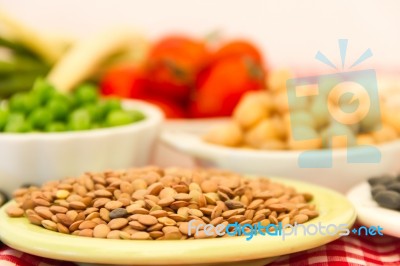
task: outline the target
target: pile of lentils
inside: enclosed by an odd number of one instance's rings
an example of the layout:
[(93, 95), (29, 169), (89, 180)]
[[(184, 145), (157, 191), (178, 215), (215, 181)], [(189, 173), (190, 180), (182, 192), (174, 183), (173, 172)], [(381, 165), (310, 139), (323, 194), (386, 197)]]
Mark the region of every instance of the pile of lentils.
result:
[(373, 198), (378, 204), (379, 206), (390, 209), (395, 210), (400, 210), (400, 175), (396, 177), (390, 176), (373, 177), (369, 179), (368, 182), (371, 188), (371, 194)]
[(13, 195), (16, 204), (10, 205), (6, 211), (10, 217), (25, 217), (33, 224), (61, 233), (87, 237), (118, 239), (149, 240), (165, 240), (196, 239), (220, 236), (216, 235), (207, 236), (203, 231), (188, 231), (188, 222), (195, 219), (198, 224), (226, 225), (237, 222), (242, 225), (260, 223), (264, 226), (271, 224), (302, 224), (319, 215), (315, 205), (311, 203), (313, 196), (308, 193), (299, 193), (294, 189), (261, 177), (249, 178), (226, 171), (210, 169), (200, 169), (192, 170), (177, 168), (161, 168), (150, 166), (120, 171), (107, 171), (99, 173), (88, 172), (78, 177), (49, 182), (40, 187), (19, 188)]

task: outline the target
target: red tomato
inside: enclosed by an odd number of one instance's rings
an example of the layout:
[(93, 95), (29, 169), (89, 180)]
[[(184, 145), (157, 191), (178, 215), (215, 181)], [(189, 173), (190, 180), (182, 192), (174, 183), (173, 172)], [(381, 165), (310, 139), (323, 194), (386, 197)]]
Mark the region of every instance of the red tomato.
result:
[(148, 80), (146, 75), (142, 69), (136, 67), (128, 66), (116, 66), (108, 70), (102, 78), (100, 83), (101, 93), (104, 95), (111, 95), (120, 97), (125, 98), (135, 98), (140, 97), (145, 94), (148, 87)]
[(133, 98), (147, 101), (156, 105), (162, 109), (167, 118), (181, 118), (185, 117), (185, 113), (182, 107), (167, 97), (159, 97), (152, 95), (149, 89), (149, 81), (146, 73), (142, 69), (130, 66), (118, 66), (112, 68), (104, 75), (100, 84), (102, 94), (108, 96), (116, 96), (124, 98)]
[(150, 53), (147, 68), (149, 76), (151, 80), (151, 88), (152, 92), (158, 95), (167, 95), (176, 100), (183, 102), (189, 98), (190, 93), (193, 88), (196, 76), (209, 60), (209, 52), (204, 42), (186, 37), (176, 35), (178, 36), (168, 36), (157, 42)]
[(260, 52), (257, 47), (253, 44), (245, 40), (237, 39), (239, 40), (234, 40), (227, 43), (218, 49), (212, 57), (213, 62), (221, 60), (229, 57), (244, 56), (252, 58), (256, 61), (262, 64), (262, 56)]
[(203, 117), (226, 116), (230, 116), (241, 97), (245, 92), (253, 90), (259, 90), (264, 88), (265, 76), (265, 72), (260, 64), (251, 58), (247, 57), (228, 57), (214, 63), (213, 66), (200, 75), (197, 83), (198, 87), (197, 93), (191, 104), (189, 112), (192, 117)]
[(172, 101), (167, 99), (155, 96), (151, 96), (149, 95), (147, 96), (143, 96), (141, 99), (153, 104), (159, 107), (164, 113), (167, 119), (168, 118), (182, 118), (186, 117), (184, 109)]

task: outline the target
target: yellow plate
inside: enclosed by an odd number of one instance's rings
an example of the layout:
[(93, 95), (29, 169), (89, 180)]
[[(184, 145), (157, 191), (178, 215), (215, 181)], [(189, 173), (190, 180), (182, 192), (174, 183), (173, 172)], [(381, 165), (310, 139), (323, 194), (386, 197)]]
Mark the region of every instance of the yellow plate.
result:
[[(104, 239), (88, 238), (58, 233), (30, 224), (26, 218), (10, 218), (5, 214), (5, 209), (10, 203), (0, 208), (0, 238), (6, 244), (18, 250), (43, 257), (84, 263), (124, 265), (238, 265), (263, 265), (271, 261), (275, 257), (309, 249), (323, 245), (340, 237), (339, 235), (318, 234), (304, 236), (301, 230), (297, 236), (291, 235), (282, 240), (282, 236), (255, 235), (252, 240), (248, 241), (243, 237), (233, 237), (213, 239), (165, 241), (145, 241)], [(342, 195), (329, 189), (301, 182), (276, 178), (275, 180), (294, 187), (299, 191), (313, 193), (314, 201), (321, 215), (306, 224), (319, 224), (325, 225), (332, 224), (346, 224), (348, 228), (352, 226), (356, 217), (355, 210), (349, 201)]]

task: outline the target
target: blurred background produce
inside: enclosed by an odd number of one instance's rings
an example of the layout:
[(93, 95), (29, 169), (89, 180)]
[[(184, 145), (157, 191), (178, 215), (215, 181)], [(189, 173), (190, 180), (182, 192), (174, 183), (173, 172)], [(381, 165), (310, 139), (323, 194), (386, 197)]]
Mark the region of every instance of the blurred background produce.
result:
[[(360, 145), (375, 145), (396, 140), (400, 135), (400, 109), (398, 104), (390, 104), (390, 100), (400, 96), (399, 92), (381, 93), (380, 102), (380, 108), (376, 110), (369, 107), (368, 102), (362, 99), (355, 101), (349, 99), (342, 101), (337, 100), (345, 93), (353, 92), (358, 97), (366, 97), (357, 91), (353, 84), (347, 83), (341, 83), (336, 91), (327, 95), (321, 94), (317, 96), (305, 97), (303, 101), (296, 102), (297, 105), (289, 106), (286, 80), (296, 77), (289, 70), (283, 69), (271, 72), (267, 82), (268, 91), (248, 92), (244, 95), (234, 110), (232, 118), (230, 122), (217, 126), (204, 135), (205, 141), (216, 144), (226, 146), (265, 150), (305, 150), (327, 148), (342, 148)], [(313, 86), (308, 86), (305, 90), (312, 90)], [(335, 114), (329, 113), (329, 104), (331, 109)], [(353, 119), (350, 115), (353, 111), (355, 115)], [(334, 136), (344, 136), (344, 138), (334, 138)], [(366, 110), (370, 112), (363, 118)], [(351, 111), (347, 115), (346, 108)], [(384, 87), (381, 87), (382, 91), (386, 91)]]
[(164, 110), (168, 118), (199, 118), (229, 116), (243, 94), (248, 91), (265, 89), (265, 81), (266, 71), (259, 51), (254, 44), (247, 40), (238, 39), (219, 44), (213, 48), (204, 40), (182, 35), (167, 35), (154, 43), (150, 51), (149, 56), (142, 66), (136, 67), (124, 65), (116, 66), (105, 73), (101, 82), (102, 94), (142, 99), (157, 105)]
[(150, 43), (143, 34), (129, 29), (119, 28), (104, 30), (78, 41), (61, 41), (61, 38), (51, 40), (46, 36), (31, 29), (5, 14), (1, 13), (0, 18), (5, 25), (6, 30), (0, 31), (1, 56), (0, 60), (0, 74), (2, 78), (0, 86), (0, 96), (6, 98), (17, 92), (30, 90), (37, 77), (47, 76), (48, 81), (62, 92), (71, 91), (83, 82), (99, 83), (102, 95), (124, 98), (142, 99), (156, 105), (162, 109), (168, 118), (199, 118), (229, 116), (244, 92), (265, 89), (266, 67), (260, 50), (249, 40), (244, 39), (220, 40), (214, 35), (203, 38), (181, 34), (168, 34)]

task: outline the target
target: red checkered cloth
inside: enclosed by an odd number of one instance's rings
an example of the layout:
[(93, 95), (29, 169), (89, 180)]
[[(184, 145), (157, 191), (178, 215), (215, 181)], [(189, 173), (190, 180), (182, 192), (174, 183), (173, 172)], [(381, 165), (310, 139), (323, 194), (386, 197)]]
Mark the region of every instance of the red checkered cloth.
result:
[(324, 266), (328, 265), (341, 266), (400, 266), (400, 239), (387, 236), (345, 236), (324, 246), (301, 252), (295, 253), (285, 256), (274, 262), (267, 266)]
[[(306, 251), (296, 253), (285, 256), (267, 266), (325, 266), (327, 265), (340, 266), (400, 266), (400, 239), (384, 236), (365, 237), (353, 236), (347, 236), (323, 246)], [(19, 252), (8, 247), (4, 246), (0, 248), (0, 266), (77, 266), (71, 263), (51, 260)]]
[(44, 258), (28, 254), (15, 250), (4, 245), (0, 243), (0, 266), (76, 266), (76, 264), (68, 262), (65, 262), (54, 260)]

